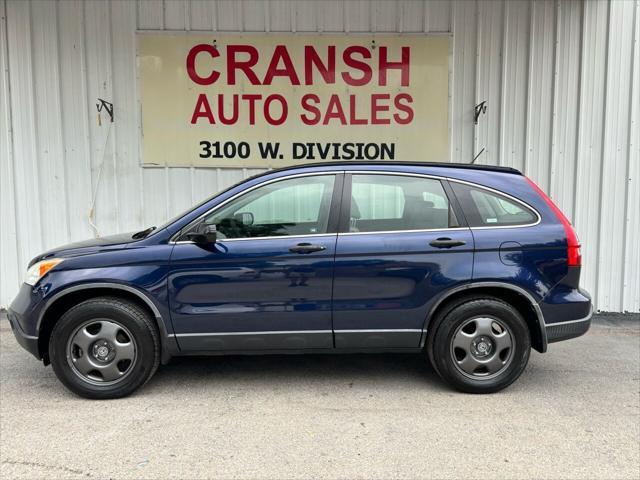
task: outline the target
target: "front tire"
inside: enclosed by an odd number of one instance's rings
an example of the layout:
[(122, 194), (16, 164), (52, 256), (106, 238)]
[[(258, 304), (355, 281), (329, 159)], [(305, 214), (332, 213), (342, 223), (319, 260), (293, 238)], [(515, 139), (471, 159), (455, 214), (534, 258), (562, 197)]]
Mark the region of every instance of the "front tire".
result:
[(517, 310), (503, 301), (493, 297), (474, 297), (463, 300), (447, 309), (436, 321), (428, 346), (431, 361), (436, 371), (443, 380), (458, 390), (469, 393), (492, 393), (506, 388), (520, 376), (528, 362), (531, 346), (530, 333), (526, 323)]
[(135, 304), (122, 299), (110, 297), (100, 297), (85, 301), (69, 309), (56, 324), (52, 332), (49, 343), (49, 353), (53, 369), (57, 377), (68, 389), (81, 396), (94, 399), (109, 399), (127, 396), (147, 382), (155, 372), (158, 367), (160, 359), (160, 346), (157, 330), (147, 312)]

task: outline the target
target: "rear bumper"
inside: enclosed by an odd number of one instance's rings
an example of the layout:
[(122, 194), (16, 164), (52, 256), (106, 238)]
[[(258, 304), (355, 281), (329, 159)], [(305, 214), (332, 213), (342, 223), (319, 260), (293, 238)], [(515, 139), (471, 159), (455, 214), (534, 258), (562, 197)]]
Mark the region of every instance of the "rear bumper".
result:
[(579, 319), (555, 323), (553, 324), (546, 324), (546, 334), (548, 343), (552, 343), (570, 339), (573, 338), (578, 337), (586, 333), (590, 329), (593, 311), (592, 308), (586, 317)]
[(544, 318), (547, 343), (553, 343), (581, 336), (589, 330), (593, 313), (593, 307), (590, 295), (582, 289), (572, 289), (558, 288), (548, 295), (540, 305)]

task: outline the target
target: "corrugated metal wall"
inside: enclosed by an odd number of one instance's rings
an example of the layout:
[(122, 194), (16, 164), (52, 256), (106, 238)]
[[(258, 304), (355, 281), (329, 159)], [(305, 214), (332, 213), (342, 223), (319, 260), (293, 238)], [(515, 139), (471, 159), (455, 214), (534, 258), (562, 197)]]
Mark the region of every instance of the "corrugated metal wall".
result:
[[(451, 87), (451, 162), (467, 162), (484, 147), (478, 162), (513, 166), (522, 169), (548, 191), (575, 224), (584, 246), (584, 284), (594, 295), (597, 307), (606, 311), (640, 311), (640, 188), (640, 1), (349, 1), (222, 0), (60, 1), (0, 1), (0, 305), (8, 303), (16, 291), (28, 260), (43, 249), (94, 235), (88, 216), (95, 197), (93, 222), (101, 235), (158, 223), (204, 197), (256, 171), (182, 168), (140, 168), (139, 119), (136, 96), (135, 29), (285, 32), (397, 32), (454, 33)], [(116, 123), (97, 125), (95, 103), (98, 96), (115, 102)], [(473, 122), (473, 105), (486, 99), (489, 108), (476, 127)]]

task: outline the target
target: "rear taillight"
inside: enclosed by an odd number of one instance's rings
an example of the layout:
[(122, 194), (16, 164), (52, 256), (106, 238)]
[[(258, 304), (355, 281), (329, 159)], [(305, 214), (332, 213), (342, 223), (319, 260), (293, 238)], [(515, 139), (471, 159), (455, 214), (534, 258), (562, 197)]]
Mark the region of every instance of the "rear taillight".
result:
[(527, 178), (527, 180), (534, 189), (545, 201), (552, 210), (562, 224), (564, 228), (567, 239), (568, 248), (567, 253), (567, 262), (568, 266), (581, 266), (581, 257), (580, 244), (577, 236), (570, 222), (562, 212), (546, 194), (543, 190), (538, 187), (531, 179)]

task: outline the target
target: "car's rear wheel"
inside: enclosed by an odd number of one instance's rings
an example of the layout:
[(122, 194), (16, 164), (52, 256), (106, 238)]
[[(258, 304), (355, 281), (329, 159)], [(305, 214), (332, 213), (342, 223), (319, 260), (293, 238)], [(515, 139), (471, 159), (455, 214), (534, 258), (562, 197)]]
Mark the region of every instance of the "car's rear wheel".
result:
[(525, 321), (515, 308), (501, 300), (491, 297), (475, 297), (462, 300), (446, 309), (437, 319), (429, 339), (430, 358), (437, 373), (448, 383), (459, 390), (471, 393), (489, 393), (498, 391), (510, 385), (521, 375), (529, 359), (531, 343), (529, 330)]
[(69, 309), (56, 324), (52, 332), (49, 344), (49, 354), (54, 371), (62, 383), (73, 392), (84, 397), (99, 399), (119, 398), (130, 394), (149, 380), (159, 365), (160, 349), (158, 334), (152, 320), (146, 312), (136, 304), (118, 298), (100, 297), (83, 302)]

